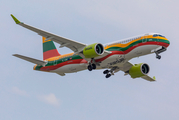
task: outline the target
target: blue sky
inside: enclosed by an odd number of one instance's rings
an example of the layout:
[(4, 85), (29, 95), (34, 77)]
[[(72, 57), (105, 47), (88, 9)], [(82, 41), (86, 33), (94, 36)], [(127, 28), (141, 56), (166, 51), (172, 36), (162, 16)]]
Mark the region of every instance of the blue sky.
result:
[[(107, 120), (111, 119), (116, 120), (122, 119), (123, 120), (160, 120), (158, 119), (167, 120), (169, 119), (174, 120), (179, 120), (179, 91), (178, 70), (179, 66), (178, 45), (179, 18), (178, 13), (179, 9), (177, 0), (138, 0), (134, 1), (130, 0), (123, 1), (119, 0), (78, 0), (74, 1), (70, 0), (37, 0), (4, 0), (0, 0), (0, 31), (1, 37), (0, 46), (1, 56), (0, 102), (0, 120), (30, 120), (34, 119), (47, 120), (51, 119), (70, 120)], [(20, 21), (52, 33), (87, 44), (98, 42), (103, 44), (125, 38), (150, 32), (157, 32), (167, 37), (171, 43), (167, 51), (161, 54), (162, 60), (157, 60), (154, 54), (145, 56), (129, 61), (134, 64), (144, 62), (150, 65), (150, 76), (156, 76), (158, 82), (149, 82), (139, 78), (134, 80), (128, 76), (124, 76), (124, 73), (119, 72), (107, 80), (102, 73), (103, 69), (90, 72), (86, 70), (78, 73), (68, 74), (64, 77), (55, 74), (33, 71), (33, 64), (19, 59), (12, 56), (12, 54), (16, 53), (39, 59), (42, 59), (42, 37), (20, 26), (16, 25), (9, 14), (16, 16)], [(69, 49), (65, 48), (58, 49), (61, 54), (71, 52)], [(56, 44), (57, 48), (60, 45)]]

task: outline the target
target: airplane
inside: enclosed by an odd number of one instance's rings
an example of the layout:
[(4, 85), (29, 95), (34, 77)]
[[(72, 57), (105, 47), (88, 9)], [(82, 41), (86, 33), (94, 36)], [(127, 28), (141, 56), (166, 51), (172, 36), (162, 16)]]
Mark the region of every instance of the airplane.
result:
[[(132, 79), (138, 78), (142, 78), (151, 82), (156, 80), (155, 76), (153, 77), (148, 76), (150, 69), (149, 65), (145, 63), (133, 64), (128, 61), (134, 58), (154, 53), (157, 59), (162, 59), (160, 53), (166, 51), (170, 43), (168, 39), (164, 36), (158, 33), (149, 33), (113, 42), (105, 44), (104, 45), (100, 43), (95, 43), (88, 45), (68, 39), (59, 36), (42, 30), (31, 26), (19, 21), (18, 19), (11, 14), (11, 16), (15, 22), (17, 24), (23, 27), (35, 32), (42, 37), (43, 47), (43, 60), (39, 60), (21, 55), (17, 54), (13, 54), (13, 56), (17, 57), (30, 62), (36, 64), (33, 69), (39, 71), (47, 72), (56, 73), (64, 77), (66, 73), (75, 73), (84, 70), (88, 69), (90, 71), (97, 69), (105, 69), (103, 73), (107, 79), (108, 78), (115, 73), (119, 71), (123, 71), (125, 75), (130, 75)], [(59, 48), (66, 47), (72, 50), (74, 52), (67, 54), (61, 55), (57, 50), (53, 42), (60, 44)]]

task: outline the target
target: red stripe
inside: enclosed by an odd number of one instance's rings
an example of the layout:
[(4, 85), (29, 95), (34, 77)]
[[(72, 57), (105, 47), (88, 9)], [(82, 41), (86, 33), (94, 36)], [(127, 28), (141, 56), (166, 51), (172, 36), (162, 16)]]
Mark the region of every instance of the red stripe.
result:
[[(126, 54), (128, 53), (137, 47), (145, 45), (158, 45), (166, 47), (170, 46), (169, 45), (169, 44), (161, 42), (148, 42), (144, 43), (140, 43), (136, 45), (131, 47), (125, 51), (111, 51), (112, 53), (100, 59), (94, 61), (98, 62), (102, 61), (113, 55), (120, 54)], [(43, 67), (39, 70), (46, 71), (54, 70), (61, 67), (65, 65), (73, 64), (88, 63), (85, 59), (78, 59), (74, 60), (70, 60), (65, 62), (63, 62), (54, 66), (49, 66)]]
[(87, 63), (87, 61), (83, 59), (77, 59), (75, 60), (71, 60), (64, 62), (61, 63), (53, 66), (54, 65), (50, 66), (46, 66), (39, 69), (42, 71), (47, 71), (54, 70), (63, 66), (71, 64), (78, 64), (83, 63)]
[(54, 50), (50, 50), (43, 53), (43, 60), (45, 60), (52, 57), (59, 56), (60, 56), (60, 55), (57, 50), (58, 49), (52, 49)]
[(169, 44), (162, 42), (147, 42), (145, 43), (140, 43), (131, 47), (125, 51), (111, 51), (112, 53), (102, 58), (96, 60), (94, 61), (98, 62), (102, 61), (113, 55), (118, 54), (127, 54), (128, 53), (137, 47), (145, 45), (158, 45), (166, 47), (170, 46), (169, 45)]

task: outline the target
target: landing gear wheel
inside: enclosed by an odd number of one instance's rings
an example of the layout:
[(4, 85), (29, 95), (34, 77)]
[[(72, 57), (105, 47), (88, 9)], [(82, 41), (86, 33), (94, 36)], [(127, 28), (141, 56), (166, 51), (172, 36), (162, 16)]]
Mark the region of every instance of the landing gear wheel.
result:
[(104, 77), (108, 78), (112, 75), (110, 74), (108, 74)]
[(104, 72), (103, 70), (103, 74), (108, 74), (109, 72), (109, 70), (105, 70)]
[(93, 71), (91, 70), (93, 69), (91, 65), (89, 65), (88, 68), (89, 71)]
[(159, 55), (156, 56), (157, 59), (161, 59), (161, 56)]
[(94, 64), (90, 65), (92, 66), (92, 69), (96, 69), (96, 65)]

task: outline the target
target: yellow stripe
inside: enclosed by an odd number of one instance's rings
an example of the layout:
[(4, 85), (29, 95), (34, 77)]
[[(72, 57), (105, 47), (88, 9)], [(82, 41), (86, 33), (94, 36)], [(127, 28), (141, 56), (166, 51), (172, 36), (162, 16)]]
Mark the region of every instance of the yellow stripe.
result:
[(137, 39), (135, 40), (133, 40), (125, 44), (120, 43), (116, 43), (106, 46), (105, 49), (107, 49), (111, 47), (126, 47), (134, 42), (139, 41), (137, 40), (141, 40), (142, 39)]
[[(135, 42), (140, 40), (148, 38), (147, 39), (155, 38), (153, 39), (159, 38), (157, 39), (169, 40), (167, 38), (156, 36), (158, 37), (153, 37), (153, 35), (146, 35), (148, 36), (143, 36), (137, 39), (131, 41), (125, 44), (119, 43), (114, 43), (109, 45), (104, 48), (107, 49), (111, 47), (122, 47), (122, 48), (126, 47)], [(127, 40), (127, 39), (126, 38), (126, 40)]]
[(43, 43), (51, 41), (52, 40), (49, 40), (45, 41), (46, 38), (44, 37), (42, 37)]
[[(150, 39), (151, 38), (155, 38), (153, 39), (159, 38), (157, 39), (169, 40), (167, 39), (162, 37), (156, 36), (158, 37), (153, 37), (153, 35), (146, 35), (148, 36), (143, 36), (137, 39), (131, 41), (125, 44), (117, 43), (112, 44), (105, 47), (105, 49), (107, 49), (111, 47), (126, 47), (133, 43), (134, 42), (138, 41), (142, 39), (145, 39), (146, 37)], [(67, 54), (66, 54), (54, 57), (47, 59), (47, 61), (52, 61), (67, 57), (71, 56), (75, 53), (69, 53)], [(47, 38), (43, 37), (43, 43), (50, 41), (52, 40), (45, 41), (45, 39)]]
[(34, 71), (35, 69), (37, 65), (36, 64), (33, 68)]
[(75, 53), (69, 53), (67, 54), (66, 54), (54, 57), (47, 59), (45, 60), (49, 61), (53, 61), (56, 60), (67, 57), (71, 56)]

